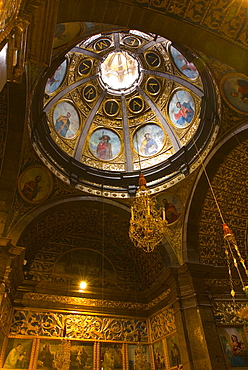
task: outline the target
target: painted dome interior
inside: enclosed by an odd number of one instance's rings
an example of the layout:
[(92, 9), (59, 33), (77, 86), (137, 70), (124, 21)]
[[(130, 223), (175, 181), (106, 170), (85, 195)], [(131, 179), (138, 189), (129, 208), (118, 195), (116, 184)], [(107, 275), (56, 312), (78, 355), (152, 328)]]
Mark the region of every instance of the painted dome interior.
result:
[[(144, 171), (148, 182), (162, 183), (179, 171), (187, 151), (187, 161), (194, 161), (192, 138), (197, 141), (202, 133), (205, 120), (214, 112), (207, 112), (206, 105), (214, 97), (206, 95), (205, 90), (210, 80), (208, 73), (202, 66), (200, 59), (187, 49), (183, 51), (166, 38), (133, 30), (128, 30), (94, 35), (84, 39), (66, 53), (46, 74), (43, 85), (44, 86), (43, 111), (46, 117), (43, 123), (46, 133), (46, 142), (60, 155), (56, 160), (56, 168), (68, 178), (68, 162), (70, 162), (69, 172), (76, 173), (76, 185), (86, 182), (96, 187), (99, 182), (111, 187), (111, 178), (115, 183), (115, 188), (124, 191), (128, 184), (137, 184), (137, 175), (140, 170)], [(210, 125), (205, 129), (204, 140), (198, 145), (201, 150), (211, 134)], [(79, 171), (83, 169), (88, 176), (82, 176)], [(197, 69), (200, 64), (202, 73)]]

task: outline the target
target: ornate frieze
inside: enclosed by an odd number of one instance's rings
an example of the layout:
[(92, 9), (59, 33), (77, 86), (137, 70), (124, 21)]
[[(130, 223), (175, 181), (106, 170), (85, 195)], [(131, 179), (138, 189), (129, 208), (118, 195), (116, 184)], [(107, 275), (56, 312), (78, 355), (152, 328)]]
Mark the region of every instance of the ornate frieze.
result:
[(14, 313), (10, 333), (12, 335), (31, 335), (50, 337), (61, 337), (66, 326), (67, 338), (79, 339), (98, 340), (120, 341), (135, 342), (139, 340), (146, 342), (148, 338), (147, 320), (112, 317), (97, 316), (84, 314), (69, 314), (61, 312), (42, 312), (22, 310), (16, 310)]

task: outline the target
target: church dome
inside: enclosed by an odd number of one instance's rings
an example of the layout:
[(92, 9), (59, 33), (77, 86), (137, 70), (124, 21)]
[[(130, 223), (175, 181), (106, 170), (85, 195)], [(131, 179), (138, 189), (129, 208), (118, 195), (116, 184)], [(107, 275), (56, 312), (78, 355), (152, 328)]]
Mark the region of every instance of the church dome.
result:
[(137, 185), (139, 172), (143, 172), (152, 191), (156, 192), (181, 179), (197, 166), (198, 152), (202, 151), (210, 141), (214, 134), (216, 112), (215, 91), (207, 69), (198, 55), (179, 45), (175, 45), (164, 37), (132, 30), (97, 34), (83, 39), (65, 53), (55, 58), (51, 67), (37, 85), (36, 94), (43, 95), (33, 110), (33, 119), (39, 121), (39, 111), (44, 119), (32, 127), (35, 139), (34, 147), (41, 158), (49, 163), (55, 174), (81, 190), (99, 195), (101, 190), (105, 190), (105, 196), (127, 197), (134, 193)]

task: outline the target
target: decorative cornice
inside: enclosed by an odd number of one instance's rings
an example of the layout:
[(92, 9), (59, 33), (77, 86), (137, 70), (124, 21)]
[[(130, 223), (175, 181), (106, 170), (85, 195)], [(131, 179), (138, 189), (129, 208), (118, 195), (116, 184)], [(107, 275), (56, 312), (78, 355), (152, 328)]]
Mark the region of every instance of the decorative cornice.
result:
[(170, 288), (164, 292), (160, 296), (154, 299), (147, 304), (146, 303), (128, 302), (114, 301), (110, 300), (94, 299), (75, 297), (71, 297), (54, 295), (35, 293), (25, 293), (23, 296), (23, 302), (27, 301), (38, 301), (58, 303), (68, 305), (97, 307), (112, 308), (116, 308), (132, 310), (134, 309), (143, 310), (147, 311), (166, 298), (170, 292)]

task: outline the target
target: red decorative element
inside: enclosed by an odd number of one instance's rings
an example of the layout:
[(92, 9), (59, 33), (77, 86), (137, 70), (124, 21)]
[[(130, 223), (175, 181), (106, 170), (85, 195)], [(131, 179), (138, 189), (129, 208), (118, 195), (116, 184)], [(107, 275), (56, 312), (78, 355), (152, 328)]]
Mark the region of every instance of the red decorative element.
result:
[(139, 179), (139, 187), (142, 191), (143, 190), (146, 188), (146, 183), (147, 183), (145, 178), (143, 174), (141, 173), (140, 172)]
[(222, 224), (224, 234), (224, 238), (228, 236), (233, 236), (233, 234), (231, 230), (228, 226), (227, 224)]

